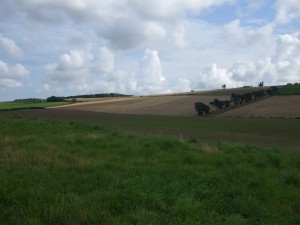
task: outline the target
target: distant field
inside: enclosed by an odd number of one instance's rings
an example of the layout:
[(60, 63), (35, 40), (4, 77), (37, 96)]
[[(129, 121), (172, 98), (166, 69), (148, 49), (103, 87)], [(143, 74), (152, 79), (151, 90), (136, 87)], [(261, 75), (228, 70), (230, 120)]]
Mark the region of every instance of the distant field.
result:
[[(131, 114), (156, 115), (194, 116), (197, 114), (194, 107), (194, 103), (201, 102), (208, 104), (216, 98), (220, 100), (230, 100), (230, 95), (225, 94), (225, 90), (222, 90), (224, 95), (175, 95), (148, 96), (142, 97), (121, 98), (113, 99), (103, 99), (99, 101), (87, 102), (63, 106), (62, 107), (74, 110), (112, 113)], [(220, 116), (230, 116), (253, 117), (282, 117), (293, 118), (300, 117), (300, 95), (290, 96), (276, 96), (268, 97), (264, 99), (260, 99), (252, 103), (240, 106), (218, 114)], [(240, 93), (248, 88), (243, 88), (234, 93)], [(250, 88), (252, 92), (256, 88)]]
[[(59, 224), (63, 225), (98, 224), (142, 224), (165, 225), (169, 224), (182, 225), (230, 225), (253, 224), (296, 225), (300, 223), (299, 207), (300, 203), (300, 170), (299, 166), (300, 158), (299, 152), (278, 151), (270, 149), (266, 150), (253, 145), (239, 146), (227, 142), (218, 142), (218, 138), (225, 133), (242, 137), (252, 131), (254, 136), (266, 136), (276, 142), (280, 134), (289, 142), (289, 137), (299, 140), (299, 120), (286, 120), (210, 118), (130, 115), (106, 115), (102, 113), (82, 112), (85, 119), (81, 120), (65, 110), (39, 110), (54, 115), (54, 111), (69, 114), (68, 119), (59, 120), (50, 119), (24, 118), (17, 116), (6, 116), (10, 113), (0, 113), (0, 218), (1, 224)], [(120, 122), (121, 126), (139, 126), (144, 129), (155, 128), (157, 134), (164, 128), (198, 130), (204, 135), (208, 132), (215, 140), (212, 144), (195, 138), (153, 137), (125, 133), (101, 127), (103, 116), (112, 127)], [(24, 110), (33, 116), (38, 110)], [(93, 116), (98, 115), (97, 120)]]
[(182, 95), (178, 96), (151, 96), (145, 97), (123, 98), (103, 100), (95, 102), (82, 103), (64, 106), (69, 109), (89, 111), (98, 112), (119, 113), (132, 114), (139, 114), (162, 115), (179, 115), (190, 116), (196, 115), (196, 112), (194, 108), (194, 103), (200, 101), (207, 104), (217, 98), (221, 100), (228, 100), (230, 96), (202, 95)]
[(294, 95), (292, 94), (300, 95), (300, 84), (292, 84), (290, 85), (286, 85), (280, 88), (278, 92), (279, 94), (284, 95)]
[(219, 116), (230, 116), (253, 117), (289, 117), (293, 118), (300, 117), (300, 95), (296, 95), (294, 96), (275, 96), (269, 97), (259, 101), (222, 113), (219, 114)]
[(50, 107), (64, 105), (69, 104), (71, 103), (65, 102), (50, 102), (32, 103), (25, 103), (7, 102), (0, 102), (0, 110), (7, 109), (27, 108), (34, 107)]
[(170, 95), (168, 96), (181, 95), (201, 95), (216, 96), (220, 96), (220, 95), (224, 96), (229, 96), (233, 93), (241, 95), (246, 93), (253, 92), (261, 90), (266, 90), (270, 88), (270, 86), (266, 86), (262, 87), (247, 87), (229, 88), (225, 89), (207, 90), (195, 91), (191, 92), (179, 93), (170, 94), (162, 95), (157, 95), (160, 96), (165, 96)]

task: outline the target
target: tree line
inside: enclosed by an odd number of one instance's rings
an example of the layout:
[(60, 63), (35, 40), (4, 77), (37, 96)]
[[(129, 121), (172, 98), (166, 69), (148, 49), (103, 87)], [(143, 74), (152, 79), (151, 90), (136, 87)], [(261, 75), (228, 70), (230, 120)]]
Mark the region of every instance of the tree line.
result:
[(259, 98), (261, 98), (268, 95), (274, 95), (278, 92), (278, 88), (277, 86), (273, 86), (266, 90), (261, 90), (243, 94), (238, 94), (232, 93), (229, 101), (227, 100), (223, 101), (218, 99), (215, 99), (207, 105), (201, 102), (198, 102), (194, 104), (196, 112), (200, 115), (206, 115), (210, 113), (211, 109), (211, 108), (215, 110), (213, 111), (218, 111), (227, 109), (233, 106), (236, 106), (250, 102)]
[(12, 102), (19, 103), (38, 103), (45, 102), (45, 101), (44, 99), (36, 98), (25, 98), (23, 99), (16, 99)]
[(104, 93), (102, 94), (87, 94), (83, 95), (69, 96), (65, 97), (53, 96), (47, 98), (46, 101), (49, 102), (62, 102), (67, 100), (65, 99), (73, 99), (73, 101), (76, 101), (76, 98), (97, 98), (114, 97), (129, 97), (133, 95), (127, 95), (116, 93)]
[(65, 98), (97, 98), (112, 97), (130, 97), (133, 95), (128, 95), (116, 93), (103, 93), (99, 94), (87, 94), (83, 95), (69, 96)]

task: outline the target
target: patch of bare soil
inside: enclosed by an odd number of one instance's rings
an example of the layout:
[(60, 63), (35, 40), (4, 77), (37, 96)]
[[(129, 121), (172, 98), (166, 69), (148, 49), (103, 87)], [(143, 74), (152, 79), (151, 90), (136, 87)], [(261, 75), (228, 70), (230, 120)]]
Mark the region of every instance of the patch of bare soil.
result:
[(208, 104), (215, 98), (222, 100), (228, 100), (230, 96), (204, 96), (188, 95), (186, 96), (155, 96), (127, 98), (114, 99), (103, 101), (91, 102), (85, 103), (81, 103), (62, 106), (65, 108), (76, 110), (90, 111), (97, 112), (117, 113), (128, 114), (139, 114), (162, 115), (180, 115), (187, 116), (196, 115), (196, 112), (194, 108), (194, 103), (198, 102), (202, 102)]
[(251, 104), (247, 105), (219, 114), (219, 116), (230, 116), (253, 117), (282, 117), (293, 118), (300, 117), (300, 95), (296, 95), (294, 96), (274, 96), (255, 102)]

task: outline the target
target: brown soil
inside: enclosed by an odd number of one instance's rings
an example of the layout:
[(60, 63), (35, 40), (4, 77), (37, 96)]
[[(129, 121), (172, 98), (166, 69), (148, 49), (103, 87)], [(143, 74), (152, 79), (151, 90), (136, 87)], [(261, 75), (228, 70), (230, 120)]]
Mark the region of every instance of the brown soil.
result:
[(219, 114), (219, 116), (231, 116), (252, 117), (284, 117), (291, 118), (300, 117), (300, 95), (295, 96), (273, 96), (238, 108)]
[(222, 100), (229, 100), (229, 96), (204, 96), (188, 95), (186, 96), (159, 96), (139, 97), (127, 98), (109, 99), (100, 101), (74, 104), (70, 105), (60, 106), (66, 108), (76, 110), (90, 111), (97, 112), (117, 113), (128, 114), (140, 114), (163, 115), (182, 115), (187, 116), (196, 115), (196, 112), (194, 108), (194, 103), (198, 102), (202, 102), (208, 104), (215, 98)]

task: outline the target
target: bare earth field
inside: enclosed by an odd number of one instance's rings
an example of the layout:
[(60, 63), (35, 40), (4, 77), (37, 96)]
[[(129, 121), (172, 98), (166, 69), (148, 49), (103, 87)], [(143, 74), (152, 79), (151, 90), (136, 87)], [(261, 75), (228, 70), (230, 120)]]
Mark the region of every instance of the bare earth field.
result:
[(274, 96), (255, 102), (251, 104), (247, 105), (234, 109), (228, 111), (223, 113), (220, 113), (219, 116), (230, 116), (253, 117), (284, 117), (291, 118), (300, 117), (300, 95), (296, 95), (292, 96)]
[(98, 101), (74, 104), (63, 107), (68, 109), (98, 112), (116, 113), (129, 114), (136, 114), (159, 115), (168, 115), (189, 116), (196, 115), (196, 112), (194, 108), (194, 103), (199, 102), (199, 101), (208, 104), (215, 98), (222, 100), (229, 100), (229, 96), (221, 96), (209, 95), (207, 96), (203, 95), (199, 96), (195, 95), (188, 95), (186, 96), (159, 96), (139, 97), (123, 98), (113, 99), (109, 99)]

